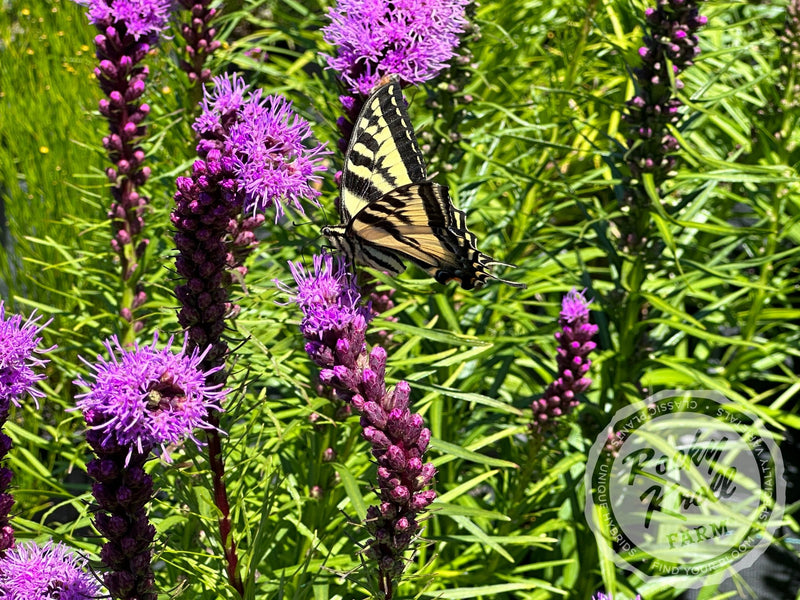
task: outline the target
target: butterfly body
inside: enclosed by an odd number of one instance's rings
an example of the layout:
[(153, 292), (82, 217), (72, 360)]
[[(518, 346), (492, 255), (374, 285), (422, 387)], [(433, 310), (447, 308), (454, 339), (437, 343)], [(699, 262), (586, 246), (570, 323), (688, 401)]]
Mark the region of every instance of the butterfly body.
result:
[[(342, 177), (339, 207), (342, 223), (336, 226), (324, 227), (321, 232), (331, 240), (334, 247), (361, 264), (396, 275), (405, 270), (404, 259), (415, 263), (441, 283), (457, 280), (464, 289), (480, 288), (490, 279), (498, 279), (486, 269), (493, 265), (503, 265), (477, 249), (475, 236), (467, 229), (465, 213), (455, 208), (450, 200), (447, 187), (427, 180), (422, 154), (417, 143), (399, 83), (392, 80), (373, 91), (361, 111), (346, 154)], [(519, 287), (525, 285), (500, 279), (504, 283)]]

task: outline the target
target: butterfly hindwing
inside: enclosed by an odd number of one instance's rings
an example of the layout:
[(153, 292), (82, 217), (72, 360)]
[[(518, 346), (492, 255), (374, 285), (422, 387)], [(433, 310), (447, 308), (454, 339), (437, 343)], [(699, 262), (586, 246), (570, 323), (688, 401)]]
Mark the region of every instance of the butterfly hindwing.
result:
[(411, 183), (424, 181), (426, 177), (423, 157), (417, 143), (399, 83), (394, 80), (380, 88), (370, 96), (360, 113), (347, 152), (343, 171), (340, 210), (343, 222), (347, 222), (365, 206), (398, 187)]
[[(480, 287), (489, 279), (498, 279), (487, 270), (489, 266), (501, 264), (477, 249), (475, 236), (466, 228), (466, 215), (453, 206), (446, 187), (426, 180), (424, 161), (413, 130), (399, 82), (394, 80), (374, 90), (361, 109), (345, 158), (339, 206), (342, 221), (341, 225), (323, 228), (323, 233), (340, 249), (358, 262), (396, 276), (405, 269), (404, 261), (408, 260), (418, 265), (441, 283), (456, 279), (465, 290)], [(520, 288), (525, 285), (500, 279), (506, 283)]]
[(369, 258), (393, 253), (413, 262), (434, 277), (442, 284), (455, 279), (466, 289), (480, 287), (492, 276), (486, 268), (495, 263), (492, 258), (477, 249), (475, 236), (465, 228), (465, 213), (454, 208), (449, 198), (447, 187), (431, 182), (409, 184), (393, 190), (363, 209), (354, 218), (347, 230), (351, 237), (359, 241), (361, 254)]

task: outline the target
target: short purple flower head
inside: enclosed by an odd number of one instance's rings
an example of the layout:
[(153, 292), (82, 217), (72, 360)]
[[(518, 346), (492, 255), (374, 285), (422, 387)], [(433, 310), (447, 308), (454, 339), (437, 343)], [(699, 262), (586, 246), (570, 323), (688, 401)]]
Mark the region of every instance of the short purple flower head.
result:
[(562, 300), (562, 309), (560, 312), (561, 319), (567, 323), (572, 324), (578, 321), (587, 322), (590, 314), (589, 307), (592, 301), (588, 300), (583, 296), (584, 292), (579, 292), (573, 288)]
[(460, 34), (468, 23), (463, 12), (471, 0), (340, 0), (329, 12), (330, 24), (323, 29), (323, 36), (326, 42), (336, 46), (336, 56), (327, 56), (328, 67), (337, 71), (340, 77), (353, 92), (368, 95), (384, 76), (395, 74), (406, 84), (417, 84), (434, 78), (454, 55), (454, 48), (458, 46)]
[(186, 338), (182, 350), (176, 354), (171, 349), (173, 338), (169, 339), (165, 348), (157, 349), (158, 334), (156, 333), (152, 344), (145, 347), (123, 348), (115, 337), (104, 342), (111, 358), (107, 360), (98, 356), (96, 365), (85, 362), (93, 371), (93, 382), (81, 377), (74, 382), (90, 390), (76, 397), (76, 407), (82, 411), (89, 427), (105, 434), (104, 443), (123, 446), (141, 453), (146, 446), (161, 445), (164, 450), (164, 458), (170, 460), (164, 445), (178, 443), (188, 438), (201, 445), (193, 433), (196, 428), (209, 429), (208, 417), (211, 410), (219, 411), (229, 390), (221, 390), (219, 385), (206, 385), (207, 377), (223, 367), (217, 367), (205, 372), (199, 367), (205, 355), (196, 349), (188, 355)]
[(0, 559), (0, 598), (11, 600), (43, 600), (47, 599), (70, 600), (86, 600), (98, 597), (99, 587), (96, 578), (86, 571), (86, 561), (74, 555), (70, 549), (62, 544), (49, 541), (42, 547), (30, 541), (21, 543), (6, 552), (5, 556)]
[(281, 289), (292, 296), (292, 301), (298, 304), (304, 314), (300, 329), (306, 339), (320, 339), (329, 331), (342, 332), (358, 318), (363, 319), (367, 324), (371, 319), (369, 308), (361, 305), (361, 295), (343, 259), (329, 255), (314, 255), (312, 272), (307, 272), (302, 264), (289, 262), (290, 269), (297, 286), (296, 291), (280, 282), (275, 281)]
[[(296, 290), (276, 280), (276, 284), (300, 307), (303, 313), (300, 329), (307, 341), (306, 351), (317, 365), (329, 369), (336, 366), (354, 369), (358, 358), (366, 347), (365, 334), (372, 317), (369, 305), (361, 305), (362, 297), (344, 260), (328, 255), (314, 255), (314, 270), (308, 273), (301, 263), (288, 263), (297, 286)], [(341, 389), (348, 389), (347, 385), (339, 381)]]
[(239, 75), (215, 77), (213, 90), (206, 89), (201, 113), (193, 127), (201, 135), (211, 134), (223, 140), (225, 154), (232, 157), (237, 184), (245, 194), (245, 212), (263, 212), (270, 206), (275, 205), (276, 221), (283, 213), (283, 203), (290, 203), (302, 214), (301, 200), (309, 200), (318, 205), (315, 199), (321, 193), (311, 185), (321, 179), (317, 173), (326, 169), (322, 161), (328, 152), (323, 143), (308, 148), (305, 143), (312, 135), (310, 124), (293, 111), (291, 102), (278, 95), (262, 96), (261, 90), (251, 91)]
[(76, 0), (77, 3), (89, 7), (88, 16), (91, 23), (95, 25), (103, 25), (120, 23), (124, 25), (128, 33), (136, 40), (159, 35), (167, 30), (172, 0)]
[(229, 125), (231, 121), (235, 119), (237, 113), (241, 110), (249, 96), (249, 87), (241, 76), (237, 74), (231, 75), (226, 74), (212, 79), (213, 86), (204, 85), (204, 97), (201, 103), (201, 112), (193, 125), (193, 129), (200, 134), (216, 134), (221, 136), (225, 134), (225, 125)]
[[(591, 600), (614, 600), (614, 598), (610, 595), (608, 595), (603, 592), (598, 592), (597, 594), (593, 595)], [(637, 595), (634, 599), (635, 600), (641, 600), (641, 596)], [(618, 600), (620, 600), (619, 597)]]
[(43, 367), (48, 361), (35, 355), (52, 350), (55, 346), (42, 350), (38, 346), (42, 339), (40, 335), (41, 330), (48, 325), (50, 321), (42, 325), (36, 324), (40, 317), (33, 314), (23, 323), (21, 315), (11, 315), (6, 321), (4, 303), (0, 300), (0, 405), (11, 402), (18, 406), (21, 398), (26, 394), (30, 395), (38, 405), (38, 398), (44, 397), (44, 393), (35, 387), (36, 382), (45, 379), (44, 374), (34, 372), (34, 368)]
[(586, 299), (583, 293), (573, 289), (563, 298), (559, 321), (561, 329), (554, 335), (559, 345), (556, 358), (558, 370), (556, 379), (548, 386), (542, 397), (534, 401), (531, 408), (533, 413), (532, 426), (535, 431), (540, 432), (553, 424), (555, 420), (570, 413), (578, 404), (578, 395), (586, 391), (591, 383), (588, 373), (591, 366), (589, 355), (597, 346), (592, 339), (599, 329), (589, 321), (590, 314), (589, 307), (591, 301)]

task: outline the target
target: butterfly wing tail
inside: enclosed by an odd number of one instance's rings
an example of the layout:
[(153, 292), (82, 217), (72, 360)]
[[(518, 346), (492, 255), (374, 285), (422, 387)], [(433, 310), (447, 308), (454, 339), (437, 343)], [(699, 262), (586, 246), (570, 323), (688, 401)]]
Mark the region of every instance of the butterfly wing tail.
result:
[[(450, 207), (451, 217), (448, 228), (451, 232), (449, 239), (457, 241), (453, 250), (459, 265), (449, 279), (457, 279), (463, 289), (481, 288), (490, 280), (495, 280), (513, 287), (523, 289), (527, 288), (526, 284), (500, 278), (491, 272), (490, 268), (496, 266), (515, 268), (515, 265), (501, 262), (477, 249), (477, 237), (467, 229), (466, 220), (466, 214), (453, 206), (448, 197), (444, 205)], [(440, 193), (447, 195), (447, 188), (438, 185)], [(436, 279), (441, 281), (439, 273), (436, 273)], [(443, 279), (448, 273), (442, 273)]]

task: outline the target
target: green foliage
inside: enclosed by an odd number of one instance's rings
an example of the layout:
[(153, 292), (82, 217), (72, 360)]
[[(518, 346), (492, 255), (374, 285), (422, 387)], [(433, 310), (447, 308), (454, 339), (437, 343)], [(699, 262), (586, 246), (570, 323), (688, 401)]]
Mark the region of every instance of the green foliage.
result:
[[(438, 497), (396, 597), (586, 600), (601, 587), (622, 597), (674, 598), (675, 588), (647, 588), (601, 555), (583, 514), (585, 456), (607, 420), (605, 414), (661, 389), (710, 389), (750, 406), (778, 431), (797, 427), (800, 217), (798, 106), (792, 87), (800, 72), (780, 51), (785, 12), (778, 4), (703, 2), (710, 23), (700, 33), (703, 53), (683, 77), (686, 115), (676, 133), (681, 143), (679, 166), (651, 217), (662, 248), (657, 258), (621, 254), (614, 224), (618, 212), (621, 113), (633, 90), (629, 72), (638, 59), (644, 1), (508, 2), (487, 0), (474, 9), (481, 36), (470, 41), (472, 62), (457, 69), (466, 86), (454, 95), (438, 82), (405, 92), (423, 144), (458, 133), (428, 158), (488, 254), (518, 266), (503, 275), (527, 283), (525, 292), (494, 284), (474, 293), (436, 283), (415, 268), (393, 281), (378, 274), (379, 290), (395, 289), (395, 307), (372, 324), (371, 341), (385, 343), (389, 356), (388, 379), (410, 381), (414, 408), (430, 427)], [(5, 431), (12, 437), (16, 536), (66, 540), (100, 565), (85, 466), (90, 456), (74, 406), (74, 378), (99, 351), (104, 338), (121, 330), (116, 308), (121, 286), (109, 245), (107, 159), (99, 143), (107, 128), (97, 109), (92, 29), (79, 6), (65, 0), (13, 0), (0, 15), (0, 235), (0, 291), (8, 309), (28, 313), (35, 308), (55, 319), (45, 332), (47, 344), (58, 343), (48, 368), (47, 403), (13, 410)], [(368, 560), (361, 555), (366, 507), (375, 501), (375, 471), (356, 416), (342, 419), (333, 403), (317, 391), (317, 374), (303, 350), (296, 312), (273, 282), (290, 280), (287, 260), (305, 261), (324, 244), (318, 229), (335, 221), (333, 174), (344, 159), (337, 151), (323, 185), (322, 208), (275, 223), (268, 215), (258, 251), (248, 259), (246, 285), (235, 299), (242, 311), (231, 324), (233, 396), (222, 417), (227, 482), (246, 598), (368, 598), (374, 589)], [(336, 148), (340, 88), (322, 58), (326, 6), (313, 2), (242, 0), (225, 4), (219, 27), (224, 44), (209, 65), (215, 73), (239, 70), (253, 86), (292, 98), (296, 110), (313, 123), (317, 138)], [(171, 37), (149, 56), (147, 164), (154, 172), (145, 189), (152, 206), (145, 218), (148, 248), (141, 341), (157, 329), (178, 334), (170, 213), (176, 176), (188, 174), (195, 156), (191, 126), (198, 94), (175, 64), (179, 38)], [(201, 451), (186, 447), (172, 465), (149, 463), (159, 491), (150, 511), (157, 534), (155, 575), (163, 598), (237, 598), (226, 580), (208, 464)], [(572, 288), (587, 288), (600, 330), (591, 386), (576, 417), (539, 445), (527, 430), (531, 403), (555, 376), (555, 333), (560, 297)], [(336, 449), (335, 461), (323, 462), (326, 448)], [(268, 60), (245, 54), (258, 46)]]

